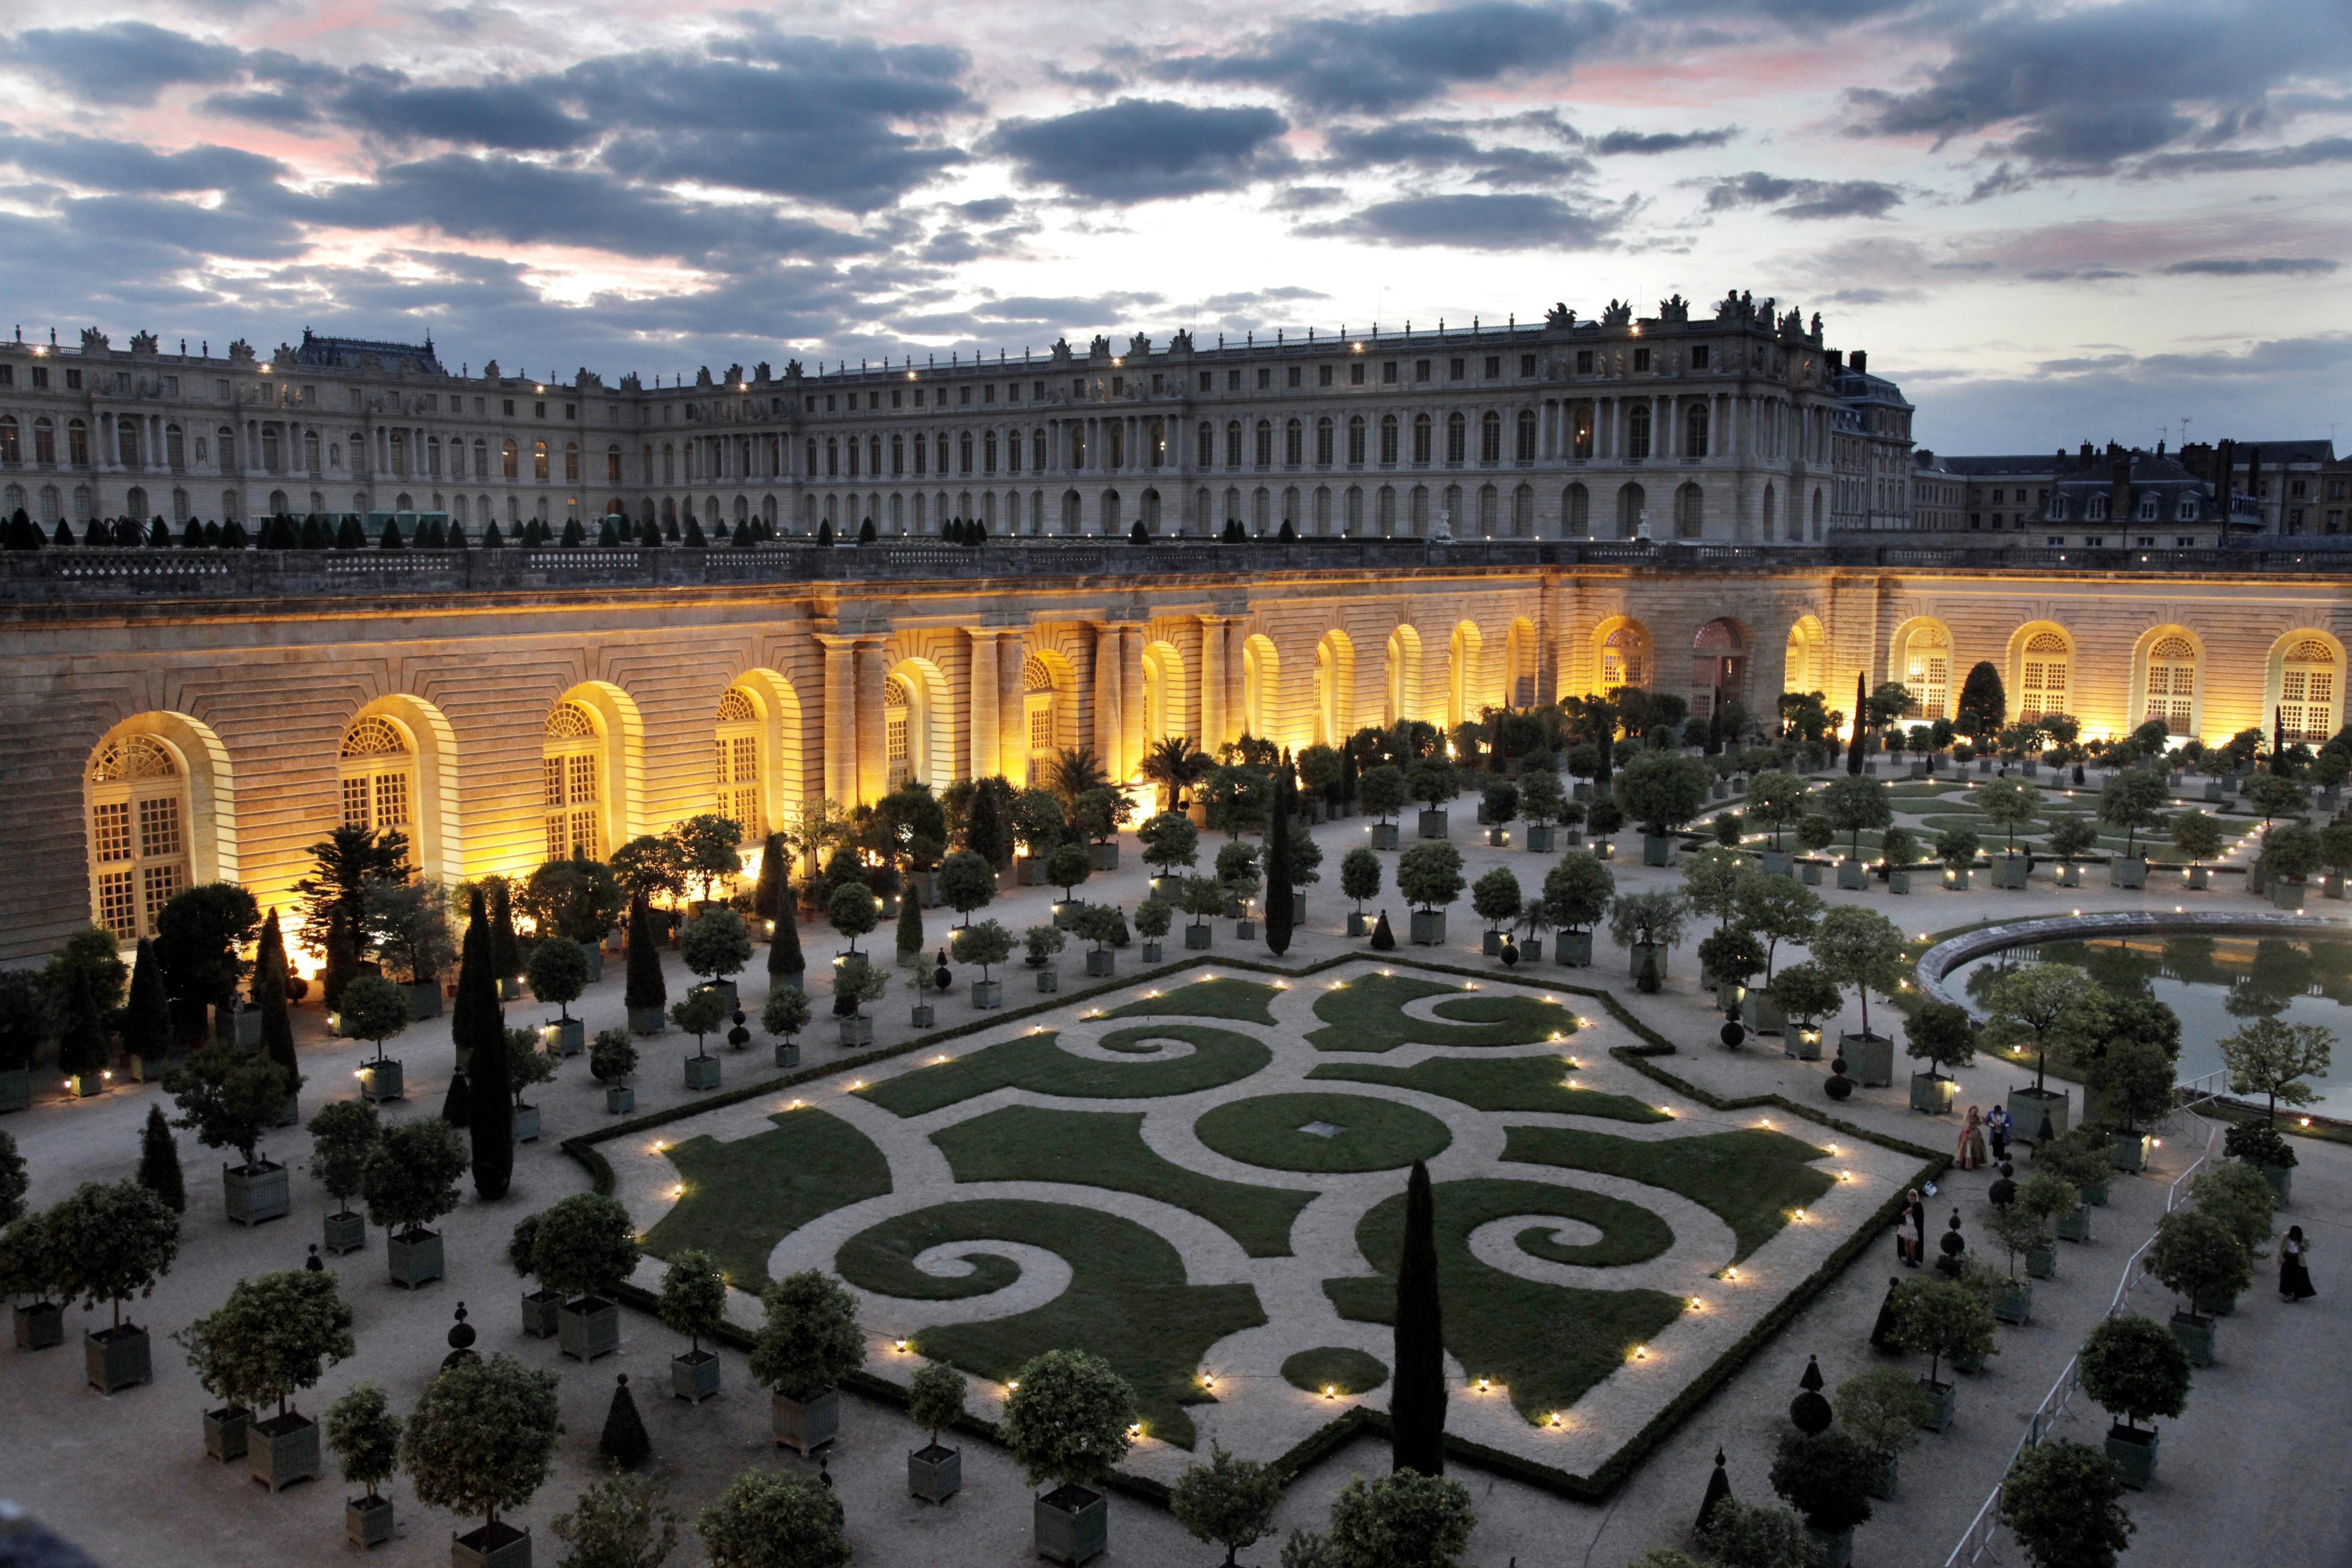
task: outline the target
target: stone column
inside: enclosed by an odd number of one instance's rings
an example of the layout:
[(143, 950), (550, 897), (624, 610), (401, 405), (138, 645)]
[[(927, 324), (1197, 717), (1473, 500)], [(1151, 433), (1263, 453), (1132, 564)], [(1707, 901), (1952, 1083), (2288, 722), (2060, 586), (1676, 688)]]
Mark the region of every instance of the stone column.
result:
[(1119, 626), (1097, 625), (1094, 628), (1091, 686), (1093, 696), (1092, 747), (1108, 777), (1119, 777), (1119, 752), (1122, 725), (1121, 703), (1122, 690), (1119, 669), (1122, 637)]
[(859, 638), (855, 645), (855, 795), (843, 804), (878, 802), (887, 791), (887, 763), (884, 710), (885, 658), (879, 638)]
[(819, 720), (823, 740), (824, 796), (839, 805), (847, 805), (855, 799), (856, 773), (856, 701), (853, 639), (819, 633), (824, 651), (824, 695)]
[(1141, 656), (1145, 627), (1132, 625), (1121, 628), (1118, 663), (1121, 694), (1121, 767), (1111, 775), (1116, 779), (1129, 778), (1141, 766), (1149, 744), (1158, 738), (1145, 734), (1146, 719)]
[(1212, 755), (1225, 740), (1225, 704), (1226, 621), (1219, 616), (1201, 616), (1202, 627), (1201, 656), (1198, 661), (1200, 739), (1201, 749)]
[(967, 750), (967, 772), (978, 778), (994, 771), (1001, 748), (1000, 732), (1003, 719), (998, 666), (1003, 634), (994, 629), (967, 629), (970, 648), (967, 708), (970, 717)]

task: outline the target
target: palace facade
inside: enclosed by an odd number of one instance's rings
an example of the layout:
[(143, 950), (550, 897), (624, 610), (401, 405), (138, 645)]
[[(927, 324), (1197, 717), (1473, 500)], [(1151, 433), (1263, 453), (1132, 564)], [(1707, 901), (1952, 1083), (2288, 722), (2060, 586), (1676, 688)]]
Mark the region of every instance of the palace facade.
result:
[(1767, 715), (1782, 689), (1850, 692), (1856, 678), (1905, 680), (1927, 717), (1947, 710), (1971, 663), (1995, 662), (2016, 712), (2074, 712), (2095, 737), (2155, 716), (2210, 742), (2277, 717), (2291, 733), (2323, 738), (2340, 723), (2352, 574), (2330, 553), (1960, 552), (1895, 546), (1306, 538), (1296, 542), (1020, 539), (967, 547), (919, 539), (830, 549), (787, 540), (745, 548), (269, 551), (58, 548), (0, 553), (0, 729), (10, 759), (0, 818), (12, 871), (0, 904), (0, 959), (32, 959), (89, 919), (131, 935), (181, 886), (230, 878), (284, 907), (316, 841), (341, 821), (404, 828), (425, 869), (453, 880), (614, 846), (700, 811), (726, 811), (755, 839), (815, 800), (872, 801), (901, 778), (1028, 777), (1059, 748), (1090, 744), (1118, 777), (1133, 779), (1151, 742), (1181, 733), (1210, 748), (1248, 731), (1296, 748), (1407, 716), (1438, 722), (1628, 683), (1685, 692), (1701, 710), (1718, 688)]

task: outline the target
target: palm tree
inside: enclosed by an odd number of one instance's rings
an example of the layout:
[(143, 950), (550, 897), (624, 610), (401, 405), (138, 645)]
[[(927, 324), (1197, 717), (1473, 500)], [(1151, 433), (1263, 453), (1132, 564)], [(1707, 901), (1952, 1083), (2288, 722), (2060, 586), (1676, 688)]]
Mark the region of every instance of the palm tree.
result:
[(1051, 788), (1067, 812), (1079, 796), (1088, 790), (1104, 786), (1108, 782), (1106, 770), (1090, 747), (1082, 746), (1076, 749), (1062, 749), (1051, 768)]
[(1171, 734), (1151, 744), (1140, 766), (1140, 776), (1162, 789), (1161, 810), (1174, 810), (1182, 792), (1206, 776), (1213, 765), (1208, 756), (1198, 749), (1189, 736)]

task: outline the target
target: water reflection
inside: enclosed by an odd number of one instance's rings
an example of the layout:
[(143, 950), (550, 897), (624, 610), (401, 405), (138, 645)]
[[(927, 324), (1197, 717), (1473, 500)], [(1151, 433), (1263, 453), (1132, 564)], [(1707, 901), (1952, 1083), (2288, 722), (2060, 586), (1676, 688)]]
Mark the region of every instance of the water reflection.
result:
[[(2330, 938), (2300, 940), (2181, 934), (2064, 941), (2012, 948), (1964, 963), (1950, 979), (1981, 1008), (1990, 987), (2010, 967), (2039, 961), (2077, 965), (2114, 994), (2152, 996), (2170, 1005), (2182, 1020), (2182, 1046), (2179, 1071), (2183, 1079), (2196, 1079), (2222, 1066), (2217, 1041), (2251, 1019), (2264, 1017), (2322, 1025), (2347, 1036), (2352, 1027), (2352, 941)], [(2334, 1116), (2352, 1113), (2352, 1053), (2338, 1052), (2340, 1077), (2319, 1081), (2320, 1109)]]

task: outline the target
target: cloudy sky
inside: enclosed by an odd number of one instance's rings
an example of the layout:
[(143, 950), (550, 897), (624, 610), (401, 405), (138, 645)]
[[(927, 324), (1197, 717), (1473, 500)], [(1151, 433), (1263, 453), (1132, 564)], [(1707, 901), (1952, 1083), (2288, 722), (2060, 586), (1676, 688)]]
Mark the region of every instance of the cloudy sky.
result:
[(402, 0), (13, 0), (0, 40), (0, 282), (27, 335), (83, 326), (273, 347), (302, 330), (436, 342), (449, 361), (667, 378), (704, 364), (1043, 350), (1058, 334), (1347, 331), (1508, 317), (1742, 289), (1825, 314), (1832, 344), (1867, 350), (1920, 406), (1919, 438), (1945, 451), (2037, 450), (2081, 439), (2273, 438), (2352, 435), (2352, 8), (2345, 0), (2121, 0), (2087, 5), (1943, 0), (1471, 0), (1413, 7), (859, 0), (780, 6), (404, 4)]

